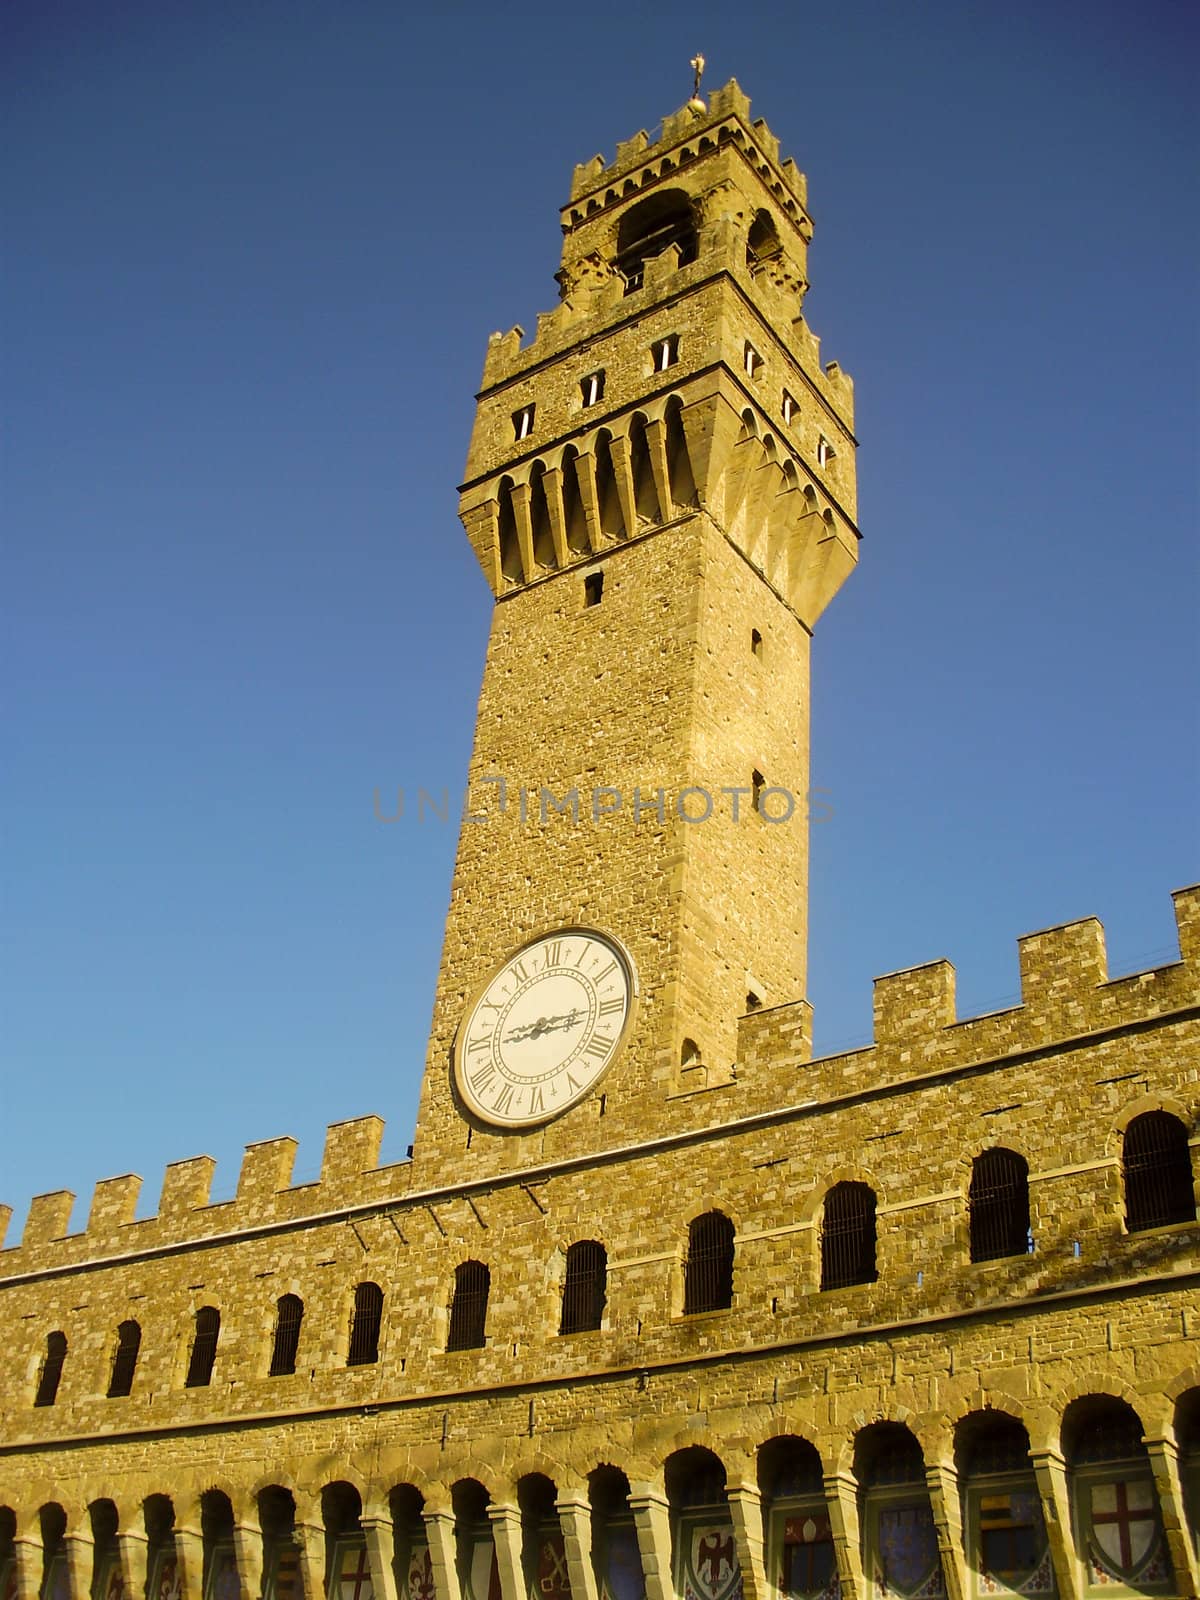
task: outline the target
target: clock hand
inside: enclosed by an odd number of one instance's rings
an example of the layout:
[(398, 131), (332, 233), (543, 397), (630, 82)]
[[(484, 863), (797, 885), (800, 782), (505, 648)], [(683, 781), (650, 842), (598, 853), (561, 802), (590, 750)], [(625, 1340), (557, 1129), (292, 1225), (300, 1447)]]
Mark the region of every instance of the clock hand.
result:
[(564, 1031), (576, 1025), (582, 1015), (577, 1008), (570, 1012), (549, 1018), (543, 1017), (531, 1024), (523, 1025), (506, 1036), (505, 1043), (521, 1042), (541, 1037), (545, 1033), (552, 1031)]

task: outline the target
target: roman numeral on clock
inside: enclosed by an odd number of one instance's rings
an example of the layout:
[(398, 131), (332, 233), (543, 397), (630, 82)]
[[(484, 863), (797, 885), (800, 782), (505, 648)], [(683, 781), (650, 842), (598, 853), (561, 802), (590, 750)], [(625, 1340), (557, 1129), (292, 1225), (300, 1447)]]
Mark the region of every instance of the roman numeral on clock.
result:
[(622, 1012), (624, 1008), (624, 1001), (620, 998), (606, 1000), (601, 1002), (599, 1009), (599, 1015), (605, 1015), (614, 1014)]
[(488, 1087), (496, 1075), (495, 1066), (490, 1062), (486, 1062), (468, 1075), (471, 1087), (476, 1093), (480, 1093)]
[(600, 1033), (595, 1033), (584, 1049), (584, 1054), (597, 1058), (603, 1058), (611, 1049), (615, 1043), (614, 1039)]
[(544, 970), (561, 965), (564, 958), (562, 954), (564, 946), (563, 941), (552, 941), (545, 946)]
[(504, 1084), (492, 1104), (492, 1109), (496, 1114), (503, 1115), (509, 1110), (513, 1096), (513, 1089), (511, 1085)]

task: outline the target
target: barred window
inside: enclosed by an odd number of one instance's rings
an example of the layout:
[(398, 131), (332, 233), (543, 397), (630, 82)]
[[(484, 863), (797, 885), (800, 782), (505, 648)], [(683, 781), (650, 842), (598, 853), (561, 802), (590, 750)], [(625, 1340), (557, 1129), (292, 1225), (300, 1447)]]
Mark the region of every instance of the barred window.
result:
[(125, 1320), (119, 1326), (117, 1332), (117, 1344), (114, 1354), (107, 1394), (110, 1398), (127, 1396), (131, 1393), (141, 1342), (141, 1327), (135, 1320)]
[(733, 1288), (734, 1228), (729, 1218), (719, 1211), (713, 1210), (696, 1218), (690, 1223), (687, 1256), (685, 1265), (684, 1314), (688, 1315), (729, 1308), (732, 1304)]
[(448, 1352), (484, 1346), (488, 1296), (490, 1288), (490, 1271), (486, 1265), (477, 1261), (466, 1261), (456, 1268), (454, 1289), (451, 1304), (447, 1348)]
[(381, 1323), (384, 1296), (380, 1287), (372, 1282), (363, 1282), (356, 1287), (347, 1360), (347, 1366), (371, 1364), (378, 1360)]
[(606, 1283), (607, 1257), (604, 1245), (591, 1239), (572, 1244), (567, 1251), (560, 1333), (566, 1334), (600, 1329), (606, 1301)]
[(1020, 1155), (1006, 1148), (994, 1148), (978, 1155), (973, 1164), (969, 1193), (970, 1256), (973, 1262), (1026, 1254), (1029, 1248), (1030, 1219), (1027, 1163)]
[(826, 1195), (821, 1232), (821, 1290), (827, 1290), (876, 1281), (876, 1241), (875, 1194), (863, 1183), (846, 1181), (836, 1184)]
[(195, 1325), (185, 1385), (189, 1387), (204, 1387), (210, 1383), (214, 1365), (220, 1327), (220, 1312), (214, 1307), (202, 1307), (195, 1313)]
[(1126, 1224), (1129, 1231), (1138, 1231), (1196, 1219), (1196, 1210), (1191, 1163), (1186, 1128), (1176, 1117), (1162, 1111), (1151, 1111), (1135, 1117), (1125, 1131), (1123, 1146), (1123, 1166)]
[(54, 1331), (47, 1336), (46, 1351), (41, 1367), (34, 1400), (35, 1407), (52, 1406), (56, 1400), (68, 1347), (66, 1336), (60, 1331)]
[(271, 1362), (269, 1370), (269, 1376), (288, 1375), (295, 1373), (299, 1340), (304, 1309), (302, 1299), (291, 1293), (281, 1296), (277, 1302), (277, 1313)]

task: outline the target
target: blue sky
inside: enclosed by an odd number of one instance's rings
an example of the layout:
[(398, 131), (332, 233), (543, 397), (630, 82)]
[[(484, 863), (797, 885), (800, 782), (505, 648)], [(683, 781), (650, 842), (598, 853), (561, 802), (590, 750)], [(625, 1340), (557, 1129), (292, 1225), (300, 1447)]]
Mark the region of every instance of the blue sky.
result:
[(961, 1015), (1015, 999), (1017, 934), (1089, 913), (1105, 920), (1114, 973), (1175, 957), (1169, 890), (1197, 879), (1196, 125), (1187, 78), (1198, 14), (1183, 1), (854, 4), (781, 8), (659, 5), (618, 25), (592, 7), (446, 6), (427, 13), (380, 1), (138, 4), (9, 0), (0, 17), (4, 168), (3, 1064), (0, 1199), (14, 1206), (13, 1242), (32, 1193), (70, 1187), (81, 1225), (95, 1179), (136, 1170), (152, 1214), (166, 1162), (205, 1152), (218, 1158), (214, 1197), (232, 1193), (243, 1143), (288, 1132), (302, 1140), (296, 1176), (315, 1175), (326, 1122), (373, 1111), (387, 1117), (386, 1158), (410, 1142), (456, 836), (451, 826), (374, 820), (373, 790), (458, 787), (468, 755), (491, 601), (454, 513), (486, 336), (554, 304), (558, 225), (573, 166), (681, 105), (698, 48), (716, 85), (734, 75), (809, 178), (815, 229), (807, 319), (857, 383), (862, 561), (814, 639), (813, 775), (834, 815), (814, 829), (810, 980), (819, 1049), (869, 1039), (872, 976), (945, 955), (957, 965)]

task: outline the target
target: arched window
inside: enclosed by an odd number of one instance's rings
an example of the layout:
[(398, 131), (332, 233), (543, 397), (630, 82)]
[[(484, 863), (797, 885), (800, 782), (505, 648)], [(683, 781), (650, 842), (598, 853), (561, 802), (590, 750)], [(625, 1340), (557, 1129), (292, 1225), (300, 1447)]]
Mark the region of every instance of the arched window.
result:
[(856, 1435), (854, 1446), (854, 1473), (858, 1482), (864, 1563), (870, 1593), (900, 1597), (946, 1595), (946, 1590), (922, 1450), (915, 1436), (905, 1427), (892, 1421), (868, 1425)]
[(1126, 1227), (1131, 1232), (1194, 1220), (1196, 1216), (1195, 1196), (1186, 1128), (1176, 1117), (1161, 1111), (1151, 1111), (1135, 1117), (1126, 1128), (1123, 1143), (1123, 1167)]
[(475, 1261), (467, 1261), (456, 1267), (454, 1288), (450, 1311), (447, 1351), (454, 1351), (482, 1347), (485, 1342), (485, 1329), (488, 1297), (490, 1288), (490, 1271), (485, 1264)]
[(769, 213), (760, 209), (756, 214), (749, 230), (746, 251), (746, 263), (752, 270), (781, 253), (781, 246), (776, 227)]
[(1173, 1581), (1169, 1551), (1165, 1541), (1158, 1493), (1139, 1415), (1124, 1400), (1105, 1394), (1090, 1394), (1070, 1402), (1063, 1415), (1062, 1441), (1080, 1553), (1085, 1564), (1090, 1594), (1108, 1586), (1139, 1595), (1180, 1593)]
[(821, 1232), (821, 1289), (828, 1290), (875, 1281), (876, 1277), (876, 1242), (875, 1195), (865, 1183), (845, 1181), (835, 1185), (826, 1196)]
[(117, 1343), (113, 1359), (107, 1396), (111, 1398), (128, 1396), (131, 1392), (141, 1341), (141, 1326), (134, 1320), (126, 1320), (119, 1325)]
[(210, 1383), (214, 1364), (220, 1328), (220, 1312), (214, 1307), (202, 1307), (195, 1313), (195, 1326), (185, 1386), (190, 1387), (203, 1387)]
[(834, 1592), (837, 1571), (832, 1528), (824, 1489), (822, 1464), (814, 1445), (795, 1436), (779, 1436), (761, 1445), (758, 1452), (758, 1481), (761, 1492), (768, 1564), (773, 1571), (780, 1600), (806, 1600), (815, 1595), (828, 1595)]
[(67, 1338), (61, 1331), (54, 1331), (47, 1336), (46, 1351), (41, 1367), (34, 1402), (35, 1406), (50, 1406), (55, 1404), (67, 1351)]
[(607, 1259), (604, 1244), (585, 1239), (572, 1244), (567, 1251), (560, 1330), (564, 1334), (600, 1329), (606, 1300), (606, 1281)]
[(642, 286), (646, 261), (658, 257), (673, 245), (679, 248), (679, 264), (684, 265), (696, 259), (698, 246), (697, 230), (690, 198), (683, 190), (669, 189), (649, 197), (631, 208), (623, 217), (618, 229), (616, 266), (625, 278), (627, 294)]
[(1030, 1222), (1027, 1162), (1018, 1154), (1005, 1148), (995, 1148), (982, 1153), (974, 1159), (969, 1192), (970, 1257), (975, 1262), (1026, 1254), (1029, 1248)]
[(688, 1315), (728, 1308), (732, 1305), (733, 1285), (734, 1227), (729, 1218), (715, 1209), (694, 1219), (689, 1226), (688, 1251), (685, 1265), (684, 1314)]
[(356, 1288), (347, 1360), (347, 1366), (370, 1364), (378, 1360), (381, 1323), (384, 1296), (380, 1287), (372, 1282), (362, 1282)]
[(1039, 1576), (1048, 1561), (1048, 1542), (1029, 1450), (1029, 1438), (1023, 1423), (1003, 1412), (989, 1409), (971, 1413), (959, 1422), (955, 1431), (955, 1459), (964, 1510), (965, 1547), (969, 1568), (979, 1575), (975, 1592), (1037, 1593)]
[(298, 1347), (304, 1308), (302, 1300), (296, 1295), (289, 1293), (280, 1297), (277, 1303), (277, 1313), (269, 1375), (289, 1375), (295, 1373)]

